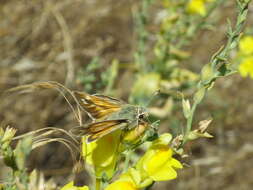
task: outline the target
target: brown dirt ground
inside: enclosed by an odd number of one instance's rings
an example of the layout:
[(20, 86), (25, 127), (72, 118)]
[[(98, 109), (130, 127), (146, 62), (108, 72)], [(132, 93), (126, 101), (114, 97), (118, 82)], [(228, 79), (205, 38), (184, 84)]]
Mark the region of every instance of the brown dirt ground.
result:
[[(68, 86), (72, 89), (81, 89), (81, 85), (76, 81), (75, 75), (79, 69), (85, 66), (95, 56), (101, 56), (104, 67), (108, 66), (113, 58), (118, 58), (122, 63), (129, 62), (133, 59), (132, 53), (135, 47), (132, 11), (137, 2), (124, 0), (75, 0), (71, 1), (65, 0), (41, 0), (37, 1), (31, 0), (0, 0), (0, 92), (17, 85), (41, 81), (57, 81)], [(203, 190), (212, 190), (216, 189), (229, 190), (253, 190), (253, 125), (253, 111), (252, 80), (235, 76), (219, 80), (215, 87), (209, 94), (205, 101), (198, 111), (198, 118), (202, 119), (211, 115), (214, 119), (210, 129), (215, 138), (207, 140), (199, 140), (193, 143), (189, 147), (190, 158), (185, 161), (188, 165), (179, 174), (179, 178), (173, 181), (156, 184), (152, 189)], [(69, 129), (77, 124), (65, 101), (55, 91), (45, 91), (29, 95), (11, 96), (0, 100), (0, 120), (3, 126), (8, 125), (18, 128), (19, 134), (47, 126), (56, 126)], [(69, 152), (59, 144), (51, 144), (36, 151), (30, 156), (29, 168), (37, 168), (43, 172), (47, 178), (54, 176), (55, 181), (58, 182), (69, 174), (72, 167), (72, 163)], [(203, 64), (207, 62), (211, 55), (225, 41), (225, 21), (227, 17), (234, 18), (232, 5), (231, 3), (224, 7), (222, 13), (217, 13), (217, 28), (215, 32), (200, 32), (200, 38), (195, 40), (189, 49), (193, 56), (192, 60), (202, 64), (188, 66), (197, 72)], [(129, 94), (128, 87), (120, 79), (116, 87), (123, 98)], [(0, 180), (7, 169), (0, 166)]]

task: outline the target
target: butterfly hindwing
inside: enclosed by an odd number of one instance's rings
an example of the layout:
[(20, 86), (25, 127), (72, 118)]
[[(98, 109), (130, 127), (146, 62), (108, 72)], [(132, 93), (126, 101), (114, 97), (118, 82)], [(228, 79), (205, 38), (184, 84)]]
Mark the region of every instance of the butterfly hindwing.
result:
[(90, 142), (91, 142), (108, 134), (118, 129), (120, 129), (126, 127), (128, 124), (127, 120), (106, 120), (108, 121), (103, 121), (89, 124), (86, 129), (85, 127), (84, 133), (89, 136), (88, 137), (87, 141)]

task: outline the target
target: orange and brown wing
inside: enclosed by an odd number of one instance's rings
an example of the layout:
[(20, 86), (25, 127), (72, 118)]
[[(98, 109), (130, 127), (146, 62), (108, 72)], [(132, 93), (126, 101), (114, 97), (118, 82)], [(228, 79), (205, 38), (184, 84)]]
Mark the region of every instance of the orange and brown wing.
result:
[(108, 121), (103, 121), (89, 124), (86, 128), (84, 128), (82, 132), (84, 135), (88, 135), (87, 141), (90, 142), (91, 142), (100, 138), (118, 129), (121, 129), (127, 126), (128, 124), (127, 120), (106, 120)]
[(116, 112), (120, 110), (123, 103), (122, 102), (118, 100), (107, 96), (99, 95), (90, 95), (86, 93), (82, 92), (76, 92), (75, 90), (74, 94), (82, 108), (85, 110), (92, 119), (100, 119), (105, 117), (114, 112)]

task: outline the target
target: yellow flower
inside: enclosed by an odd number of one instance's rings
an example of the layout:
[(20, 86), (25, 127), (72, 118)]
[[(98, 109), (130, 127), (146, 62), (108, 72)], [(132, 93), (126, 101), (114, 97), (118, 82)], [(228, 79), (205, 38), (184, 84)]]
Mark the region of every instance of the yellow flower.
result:
[(137, 169), (142, 172), (141, 173), (144, 177), (148, 178), (148, 177), (155, 181), (162, 181), (175, 179), (177, 176), (177, 172), (176, 174), (175, 168), (182, 168), (182, 167), (181, 163), (172, 157), (173, 153), (172, 149), (168, 146), (168, 145), (172, 138), (170, 134), (166, 133), (162, 135), (155, 141), (153, 143), (146, 153), (144, 155), (139, 161), (137, 164)]
[(190, 0), (190, 1), (187, 6), (187, 11), (191, 14), (201, 14), (199, 15), (204, 16), (206, 15), (206, 11), (205, 2), (202, 0)]
[(104, 190), (137, 190), (139, 189), (135, 187), (133, 183), (125, 181), (115, 181), (115, 182), (106, 187), (106, 189)]
[(121, 131), (118, 130), (101, 138), (96, 141), (90, 143), (86, 143), (86, 137), (83, 138), (82, 149), (84, 160), (86, 160), (88, 164), (90, 164), (94, 166), (95, 173), (97, 177), (100, 177), (105, 174), (109, 179), (113, 176), (115, 167), (118, 159), (119, 153), (118, 151), (119, 147), (120, 137)]
[(108, 186), (107, 187), (105, 190), (116, 190), (120, 189), (127, 190), (138, 190), (142, 188), (146, 187), (152, 184), (153, 180), (149, 178), (140, 178), (142, 177), (140, 171), (135, 169), (136, 168), (129, 168), (128, 171), (122, 174), (119, 179), (114, 182)]
[(251, 57), (247, 57), (243, 59), (239, 66), (239, 73), (242, 75), (240, 76), (247, 77), (249, 75), (253, 80), (253, 56), (249, 56)]
[(89, 187), (88, 186), (78, 187), (77, 187), (73, 185), (73, 181), (70, 182), (60, 189), (61, 190), (89, 190)]
[(144, 134), (146, 130), (149, 126), (149, 123), (147, 122), (139, 122), (138, 126), (137, 126), (133, 129), (126, 132), (125, 133), (123, 137), (123, 142), (124, 144), (126, 143), (133, 144), (135, 143), (139, 141), (137, 140), (141, 140), (140, 139)]
[(242, 55), (246, 55), (253, 54), (253, 37), (251, 36), (246, 36), (242, 38), (239, 43), (239, 48), (240, 52)]
[(127, 172), (121, 175), (119, 179), (107, 186), (105, 190), (120, 190), (118, 189), (127, 190), (138, 190), (137, 185), (139, 183), (140, 179), (140, 174), (134, 168), (130, 168)]
[(173, 179), (177, 177), (177, 172), (176, 174), (175, 168), (182, 168), (181, 163), (172, 157), (173, 153), (172, 151), (168, 146), (172, 138), (172, 136), (168, 133), (164, 133), (166, 134), (161, 135), (158, 139), (153, 142), (148, 150), (144, 155), (138, 162), (135, 168), (131, 168), (126, 172), (121, 175), (118, 180), (109, 185), (105, 190), (120, 190), (118, 189), (127, 190), (137, 190), (141, 189), (150, 185), (155, 181), (160, 181), (169, 180)]

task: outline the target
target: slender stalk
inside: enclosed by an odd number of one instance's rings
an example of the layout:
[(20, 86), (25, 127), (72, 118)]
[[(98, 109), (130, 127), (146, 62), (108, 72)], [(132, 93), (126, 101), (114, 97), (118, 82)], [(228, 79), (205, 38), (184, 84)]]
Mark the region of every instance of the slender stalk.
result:
[(102, 179), (96, 178), (96, 182), (95, 187), (96, 190), (101, 190), (101, 180)]
[(187, 141), (187, 139), (192, 127), (193, 117), (196, 110), (198, 104), (196, 103), (194, 103), (192, 109), (191, 108), (191, 113), (187, 120), (187, 124), (186, 129), (184, 136), (183, 143), (184, 145)]
[(129, 166), (132, 153), (132, 152), (130, 149), (126, 154), (125, 159), (123, 171), (123, 173), (127, 171)]

